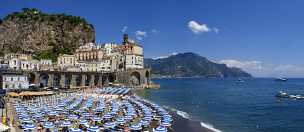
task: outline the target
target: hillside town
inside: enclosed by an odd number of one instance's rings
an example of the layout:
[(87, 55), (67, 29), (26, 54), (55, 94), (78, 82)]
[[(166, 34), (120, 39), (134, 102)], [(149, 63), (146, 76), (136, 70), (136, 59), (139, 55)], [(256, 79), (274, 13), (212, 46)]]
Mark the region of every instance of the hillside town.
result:
[[(33, 54), (27, 53), (14, 53), (6, 54), (1, 58), (0, 63), (1, 61), (0, 67), (2, 72), (1, 76), (1, 85), (2, 89), (26, 89), (33, 85), (40, 85), (38, 84), (31, 84), (29, 75), (22, 73), (35, 72), (44, 72), (42, 71), (50, 72), (54, 71), (65, 72), (84, 72), (107, 73), (113, 73), (122, 71), (126, 71), (134, 69), (144, 69), (143, 54), (143, 47), (134, 41), (129, 39), (127, 34), (124, 34), (122, 44), (112, 43), (98, 44), (94, 43), (90, 43), (84, 44), (77, 49), (74, 54), (60, 54), (56, 63), (49, 59), (39, 59), (41, 60), (34, 59)], [(4, 71), (10, 71), (8, 72), (3, 72)]]

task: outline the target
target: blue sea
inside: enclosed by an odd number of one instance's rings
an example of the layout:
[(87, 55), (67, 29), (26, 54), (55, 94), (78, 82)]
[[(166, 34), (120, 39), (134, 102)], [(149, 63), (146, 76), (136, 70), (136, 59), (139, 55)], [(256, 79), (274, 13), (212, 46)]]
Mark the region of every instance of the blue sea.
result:
[(270, 78), (253, 78), (251, 79), (245, 79), (245, 83), (237, 83), (235, 79), (155, 79), (154, 82), (160, 84), (161, 88), (157, 90), (149, 90), (145, 91), (145, 96), (146, 98), (171, 109), (176, 109), (178, 114), (191, 120), (200, 121), (202, 126), (208, 127), (216, 131), (231, 132), (304, 132), (304, 100), (279, 99), (274, 96), (281, 90), (294, 94), (300, 94), (304, 95), (304, 79), (290, 79), (286, 82), (276, 82)]

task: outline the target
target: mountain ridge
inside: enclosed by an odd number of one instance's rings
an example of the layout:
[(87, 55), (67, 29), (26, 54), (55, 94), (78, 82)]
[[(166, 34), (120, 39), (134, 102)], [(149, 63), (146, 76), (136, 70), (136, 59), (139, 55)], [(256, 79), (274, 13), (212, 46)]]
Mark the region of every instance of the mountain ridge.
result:
[(234, 68), (228, 67), (224, 64), (219, 64), (211, 61), (204, 57), (192, 52), (184, 52), (186, 53), (181, 53), (173, 54), (167, 57), (163, 58), (155, 59), (149, 58), (145, 58), (144, 63), (145, 61), (145, 66), (146, 68), (150, 68), (152, 69), (152, 73), (154, 77), (170, 77), (168, 78), (175, 77), (173, 78), (180, 77), (215, 77), (219, 78), (240, 77), (251, 77), (253, 76), (239, 68)]

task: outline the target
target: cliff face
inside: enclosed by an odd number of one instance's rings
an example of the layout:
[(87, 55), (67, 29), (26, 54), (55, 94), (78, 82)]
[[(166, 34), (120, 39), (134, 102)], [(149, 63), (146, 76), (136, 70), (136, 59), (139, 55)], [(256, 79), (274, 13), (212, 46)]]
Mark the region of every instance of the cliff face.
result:
[(82, 18), (75, 16), (68, 15), (64, 14), (47, 14), (43, 13), (36, 9), (29, 9), (25, 8), (22, 12), (15, 12), (4, 17), (2, 21), (0, 21), (0, 54), (11, 53), (9, 52), (20, 53), (26, 51), (30, 51), (35, 53), (38, 57), (42, 54), (51, 54), (55, 56), (61, 53), (68, 53), (73, 51), (81, 45), (86, 43), (95, 41), (95, 31), (93, 26), (89, 24)]

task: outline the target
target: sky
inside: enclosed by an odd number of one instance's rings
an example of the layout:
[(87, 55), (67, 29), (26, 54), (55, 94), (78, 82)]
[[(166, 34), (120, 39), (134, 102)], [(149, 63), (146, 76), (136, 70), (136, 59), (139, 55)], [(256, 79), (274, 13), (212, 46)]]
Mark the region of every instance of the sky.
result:
[(215, 62), (228, 64), (228, 66), (241, 68), (255, 76), (260, 77), (304, 77), (304, 52), (303, 54), (304, 46), (304, 0), (298, 0), (222, 0), (133, 0), (129, 1), (125, 0), (89, 0), (91, 1), (69, 0), (62, 1), (56, 0), (43, 1), (35, 0), (24, 0), (20, 1), (8, 0), (0, 0), (0, 18), (15, 11), (19, 11), (23, 8), (37, 8), (43, 12), (52, 13), (64, 13), (84, 17), (89, 23), (93, 24), (96, 32), (96, 41), (101, 43), (110, 42), (121, 43), (123, 33), (128, 33), (131, 38), (139, 42), (144, 48), (145, 57), (150, 58), (169, 55), (173, 53), (190, 52), (194, 52)]

